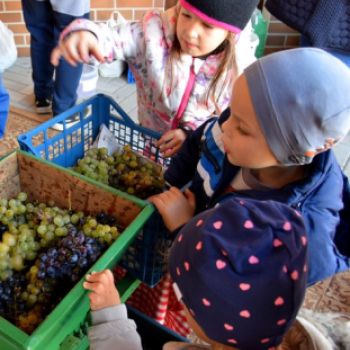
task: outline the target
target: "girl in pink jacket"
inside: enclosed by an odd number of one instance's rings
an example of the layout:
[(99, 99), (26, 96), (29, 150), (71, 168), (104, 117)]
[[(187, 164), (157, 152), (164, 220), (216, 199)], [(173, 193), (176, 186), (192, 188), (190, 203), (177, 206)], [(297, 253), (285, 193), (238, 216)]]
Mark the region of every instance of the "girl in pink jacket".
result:
[(52, 54), (52, 64), (57, 65), (61, 55), (72, 65), (82, 61), (89, 62), (91, 53), (100, 62), (109, 62), (116, 59), (126, 60), (134, 75), (137, 90), (138, 118), (141, 125), (164, 134), (157, 144), (162, 147), (161, 152), (169, 151), (165, 156), (170, 156), (177, 152), (189, 132), (193, 130), (210, 117), (223, 111), (229, 104), (233, 82), (243, 69), (255, 60), (254, 53), (250, 41), (251, 28), (249, 23), (252, 13), (259, 1), (223, 0), (218, 1), (206, 0), (180, 0), (178, 5), (164, 12), (154, 10), (146, 12), (141, 21), (121, 24), (114, 28), (81, 19), (74, 21), (63, 31), (59, 45)]

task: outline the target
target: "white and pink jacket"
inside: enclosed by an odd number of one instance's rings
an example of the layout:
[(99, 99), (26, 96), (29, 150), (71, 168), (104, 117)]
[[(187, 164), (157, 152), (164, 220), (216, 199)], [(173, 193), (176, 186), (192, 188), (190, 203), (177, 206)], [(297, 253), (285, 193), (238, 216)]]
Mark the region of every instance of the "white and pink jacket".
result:
[[(175, 128), (179, 125), (194, 130), (201, 124), (215, 113), (215, 106), (212, 100), (206, 101), (206, 94), (208, 86), (213, 79), (223, 53), (209, 56), (205, 61), (188, 55), (183, 54), (180, 61), (176, 62), (173, 68), (174, 86), (171, 94), (167, 97), (162, 96), (163, 89), (169, 90), (170, 79), (167, 79), (167, 85), (163, 82), (176, 27), (178, 8), (174, 7), (164, 12), (156, 10), (147, 11), (140, 22), (130, 22), (111, 28), (104, 24), (96, 24), (87, 20), (78, 19), (71, 23), (62, 34), (61, 39), (73, 31), (86, 30), (91, 31), (98, 38), (103, 55), (110, 61), (118, 59), (127, 61), (133, 73), (137, 90), (138, 114), (139, 122), (145, 127), (163, 133)], [(251, 28), (250, 22), (247, 27), (241, 34), (236, 46), (236, 57), (239, 73), (255, 60), (254, 51), (250, 44)], [(223, 110), (229, 105), (231, 94), (230, 86), (225, 86), (218, 102), (219, 108)], [(220, 84), (217, 90), (221, 91)]]

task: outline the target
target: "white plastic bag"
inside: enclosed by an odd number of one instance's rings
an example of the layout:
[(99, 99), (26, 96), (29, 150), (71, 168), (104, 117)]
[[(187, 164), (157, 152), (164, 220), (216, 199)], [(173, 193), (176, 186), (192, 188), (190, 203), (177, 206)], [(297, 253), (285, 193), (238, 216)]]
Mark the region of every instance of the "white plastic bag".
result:
[[(126, 62), (121, 60), (116, 60), (110, 63), (104, 63), (100, 65), (99, 66), (98, 71), (99, 69), (99, 75), (105, 77), (118, 77), (122, 74), (126, 67)], [(114, 28), (115, 27), (119, 24), (127, 23), (126, 19), (117, 11), (113, 11), (111, 14), (110, 19), (107, 23), (107, 24), (110, 28)], [(115, 14), (117, 14), (116, 20), (115, 18)]]
[(0, 21), (0, 72), (2, 72), (9, 67), (16, 61), (17, 57), (17, 50), (14, 39), (12, 31), (10, 30)]

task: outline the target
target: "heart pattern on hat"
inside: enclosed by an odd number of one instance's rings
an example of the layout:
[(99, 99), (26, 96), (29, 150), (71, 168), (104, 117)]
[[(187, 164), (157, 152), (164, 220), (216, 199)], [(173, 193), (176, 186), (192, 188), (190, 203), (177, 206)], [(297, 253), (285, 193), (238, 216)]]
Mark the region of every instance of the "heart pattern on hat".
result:
[(291, 224), (289, 223), (291, 222), (285, 222), (284, 226), (283, 227), (285, 231), (290, 231), (292, 228)]
[(226, 330), (230, 331), (234, 329), (235, 328), (231, 325), (225, 323), (224, 326)]
[(277, 306), (283, 305), (284, 303), (284, 299), (282, 297), (278, 297), (275, 301), (274, 304)]
[(291, 278), (294, 280), (297, 280), (299, 275), (298, 273), (299, 272), (295, 270), (295, 272), (294, 270), (291, 274)]
[(242, 291), (246, 291), (250, 289), (251, 288), (250, 284), (245, 283), (241, 283), (239, 286), (239, 287)]
[(220, 270), (226, 267), (226, 263), (223, 261), (219, 259), (219, 260), (216, 261), (217, 270), (218, 269)]
[(259, 259), (256, 257), (252, 255), (249, 259), (249, 263), (251, 264), (255, 264), (259, 263)]
[(220, 229), (221, 229), (223, 223), (221, 222), (223, 221), (218, 221), (213, 224), (214, 228), (219, 230)]
[(276, 238), (277, 239), (274, 239), (273, 243), (274, 247), (278, 247), (283, 245), (282, 241)]
[(199, 220), (196, 225), (198, 228), (203, 222), (203, 220)]
[(276, 323), (279, 325), (279, 326), (285, 324), (286, 322), (286, 320), (284, 319), (280, 320)]
[(244, 227), (248, 229), (252, 229), (254, 226), (252, 222), (253, 221), (247, 220), (246, 222), (245, 220)]
[(249, 311), (245, 310), (244, 310), (240, 312), (240, 316), (244, 317), (245, 318), (250, 318), (250, 314)]
[(207, 299), (203, 298), (202, 301), (205, 306), (209, 307), (211, 304)]

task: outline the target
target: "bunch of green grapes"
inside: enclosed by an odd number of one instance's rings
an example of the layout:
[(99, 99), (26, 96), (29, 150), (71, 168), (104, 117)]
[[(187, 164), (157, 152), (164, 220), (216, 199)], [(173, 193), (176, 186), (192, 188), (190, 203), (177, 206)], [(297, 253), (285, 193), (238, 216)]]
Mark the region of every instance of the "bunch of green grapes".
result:
[[(5, 318), (30, 335), (52, 309), (71, 289), (75, 284), (98, 259), (103, 253), (121, 234), (117, 227), (116, 218), (101, 212), (94, 216), (59, 208), (52, 200), (45, 203), (26, 203), (27, 195), (21, 191), (15, 199), (6, 200), (0, 197), (0, 316)], [(60, 282), (60, 288), (54, 287)]]
[(165, 180), (160, 172), (159, 167), (151, 161), (146, 159), (133, 151), (130, 145), (125, 145), (122, 151), (117, 151), (112, 155), (108, 155), (108, 148), (92, 149), (88, 151), (86, 156), (79, 161), (77, 166), (70, 168), (74, 171), (127, 193), (143, 199), (155, 194), (161, 193), (165, 185)]

